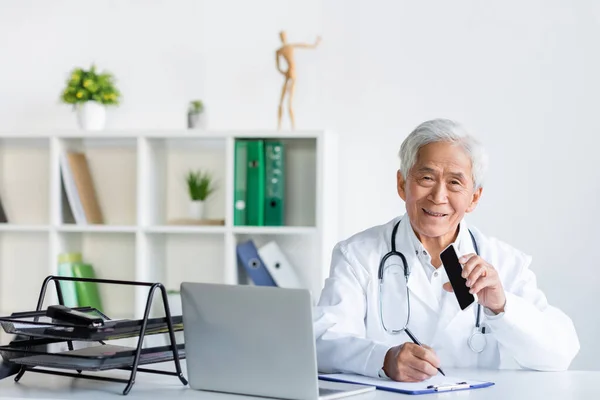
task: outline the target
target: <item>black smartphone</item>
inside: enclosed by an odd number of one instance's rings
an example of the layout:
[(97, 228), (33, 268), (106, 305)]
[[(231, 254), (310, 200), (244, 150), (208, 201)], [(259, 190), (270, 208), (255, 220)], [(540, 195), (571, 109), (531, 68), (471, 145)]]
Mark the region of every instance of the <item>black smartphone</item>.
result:
[(440, 253), (440, 257), (447, 274), (455, 295), (462, 310), (466, 309), (470, 305), (477, 300), (475, 295), (469, 293), (470, 288), (466, 286), (466, 279), (461, 276), (462, 271), (462, 267), (459, 262), (458, 257), (453, 245), (452, 244)]

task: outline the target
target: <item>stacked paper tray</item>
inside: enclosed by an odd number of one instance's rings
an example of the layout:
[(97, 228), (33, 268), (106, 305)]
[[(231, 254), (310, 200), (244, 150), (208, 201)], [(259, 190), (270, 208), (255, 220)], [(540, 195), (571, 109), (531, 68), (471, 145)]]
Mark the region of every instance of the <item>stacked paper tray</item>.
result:
[[(11, 346), (0, 346), (0, 353), (5, 361), (30, 367), (44, 367), (62, 369), (88, 371), (101, 371), (118, 368), (127, 368), (132, 366), (136, 348), (111, 345), (98, 345), (74, 350), (55, 353), (48, 353)], [(169, 345), (142, 349), (139, 360), (139, 365), (151, 364), (158, 362), (170, 361), (174, 360), (173, 351)], [(177, 344), (177, 351), (179, 359), (185, 359), (185, 349), (183, 344)]]
[[(112, 320), (93, 309), (89, 312), (95, 312), (103, 317), (104, 325), (99, 327), (82, 326), (53, 320), (45, 315), (45, 311), (21, 313), (15, 314), (9, 317), (0, 317), (0, 324), (6, 333), (42, 338), (87, 341), (98, 341), (119, 339), (139, 336), (143, 322), (141, 319), (129, 320)], [(145, 335), (151, 335), (169, 332), (166, 317), (148, 319)], [(183, 331), (183, 319), (181, 315), (171, 317), (174, 332)]]

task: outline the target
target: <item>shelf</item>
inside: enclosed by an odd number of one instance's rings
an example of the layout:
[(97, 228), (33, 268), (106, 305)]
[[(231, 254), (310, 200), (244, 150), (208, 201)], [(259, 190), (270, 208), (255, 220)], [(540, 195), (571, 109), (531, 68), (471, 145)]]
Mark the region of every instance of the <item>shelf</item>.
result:
[[(49, 229), (44, 230), (28, 231), (23, 230), (0, 233), (0, 263), (2, 267), (0, 271), (0, 303), (2, 311), (18, 311), (36, 306), (36, 299), (29, 294), (39, 292), (40, 284), (49, 274), (49, 258), (51, 251)], [(11, 224), (11, 228), (16, 226), (18, 230), (23, 227)], [(36, 227), (43, 225), (29, 225)]]
[[(140, 240), (145, 256), (140, 262), (147, 270), (154, 273), (144, 280), (160, 281), (169, 289), (179, 289), (181, 282), (186, 281), (220, 283), (224, 282), (226, 271), (224, 257), (226, 246), (226, 235), (222, 233), (218, 234), (206, 234), (202, 235), (186, 234), (182, 235), (170, 232), (162, 234), (150, 234)], [(224, 227), (220, 228), (224, 233)]]
[[(71, 231), (62, 231), (56, 241), (55, 258), (59, 253), (81, 253), (84, 262), (92, 265), (97, 278), (132, 281), (136, 280), (136, 249), (137, 235), (131, 232), (137, 232), (137, 228), (128, 226), (121, 227), (117, 226), (79, 226), (75, 225)], [(135, 295), (135, 290), (132, 286), (114, 285), (101, 285), (99, 289), (102, 303), (102, 311), (112, 318), (118, 318), (124, 315), (135, 315), (134, 301)], [(51, 264), (56, 265), (56, 257)], [(117, 230), (113, 228), (119, 228), (127, 230)]]
[[(60, 138), (58, 142), (58, 154), (60, 158), (67, 152), (72, 151), (84, 153), (91, 181), (87, 183), (92, 185), (105, 225), (120, 226), (135, 225), (137, 209), (136, 202), (137, 174), (137, 138), (117, 138), (106, 135), (102, 138), (84, 137)], [(71, 224), (76, 222), (69, 198), (62, 192), (59, 207), (62, 212), (59, 218), (59, 224)], [(57, 179), (65, 184), (62, 178), (62, 172), (58, 172)], [(78, 170), (83, 170), (81, 165)]]
[(32, 135), (15, 135), (11, 136), (4, 136), (0, 137), (0, 146), (18, 147), (27, 148), (49, 148), (49, 137), (40, 136)]
[(104, 225), (83, 225), (69, 224), (65, 224), (57, 227), (56, 229), (60, 232), (70, 232), (93, 233), (95, 232), (100, 233), (134, 233), (138, 230), (136, 226)]
[[(142, 232), (150, 233), (189, 234), (223, 234), (230, 230), (236, 234), (245, 234), (272, 235), (276, 234), (289, 235), (312, 235), (317, 233), (317, 227), (277, 226), (237, 226), (233, 227), (217, 226), (192, 226), (170, 225), (160, 225), (140, 228)], [(139, 229), (135, 226), (122, 225), (87, 225), (66, 224), (55, 227), (58, 232), (87, 233), (135, 233)], [(0, 224), (0, 232), (50, 232), (50, 226), (46, 225), (29, 225), (7, 224)]]
[(50, 228), (48, 225), (28, 225), (22, 224), (24, 225), (16, 224), (0, 224), (0, 232), (38, 232), (40, 233), (49, 232)]
[(232, 171), (227, 167), (226, 146), (228, 142), (224, 137), (218, 139), (203, 137), (193, 137), (173, 137), (151, 138), (141, 142), (145, 157), (140, 157), (139, 167), (141, 183), (138, 196), (146, 201), (138, 203), (140, 212), (138, 221), (144, 226), (168, 226), (171, 220), (184, 218), (189, 207), (189, 195), (186, 179), (189, 172), (199, 170), (211, 173), (218, 188), (206, 202), (204, 211), (206, 219), (223, 219), (226, 213), (226, 192), (227, 172)]
[(232, 228), (233, 233), (238, 234), (265, 235), (312, 235), (318, 233), (317, 227), (284, 226), (236, 226)]
[(50, 139), (28, 137), (20, 138), (13, 137), (9, 138), (2, 137), (0, 141), (0, 199), (8, 220), (12, 225), (29, 226), (48, 225), (50, 220), (49, 209), (50, 187), (49, 168), (51, 164), (50, 149)]
[[(24, 295), (39, 288), (39, 282), (49, 275), (57, 273), (57, 257), (63, 253), (81, 253), (83, 260), (92, 265), (99, 278), (160, 282), (170, 289), (178, 289), (181, 282), (186, 280), (216, 283), (246, 283), (239, 279), (236, 244), (252, 239), (258, 246), (275, 241), (315, 297), (327, 275), (336, 232), (337, 146), (335, 135), (322, 130), (259, 130), (135, 129), (94, 131), (59, 129), (43, 130), (0, 133), (0, 198), (9, 222), (0, 224), (0, 309), (9, 310), (36, 307), (28, 302)], [(285, 146), (285, 205), (284, 226), (234, 226), (235, 176), (235, 144), (237, 139), (275, 139)], [(77, 224), (63, 182), (60, 162), (66, 150), (85, 153), (96, 197), (103, 215), (103, 223)], [(141, 317), (148, 294), (144, 290), (115, 287), (101, 290), (103, 307), (112, 318)], [(190, 199), (185, 176), (192, 170), (211, 171), (219, 189), (206, 200), (203, 217), (208, 221), (190, 221)]]
[(107, 148), (112, 149), (130, 149), (135, 150), (137, 143), (136, 137), (109, 136), (95, 137), (90, 137), (85, 135), (79, 136), (70, 136), (60, 137), (58, 138), (70, 147), (76, 150), (91, 150)]
[(155, 226), (143, 228), (143, 231), (148, 233), (191, 234), (222, 234), (226, 232), (226, 227), (222, 226), (198, 226), (162, 225), (160, 226)]
[(135, 139), (140, 137), (153, 138), (175, 138), (179, 137), (184, 138), (190, 137), (215, 138), (240, 137), (250, 138), (255, 137), (262, 137), (311, 138), (319, 137), (323, 134), (323, 130), (238, 130), (215, 130), (185, 129), (140, 129), (114, 130), (108, 129), (100, 131), (95, 131), (71, 129), (63, 130), (56, 129), (52, 130), (42, 129), (44, 130), (10, 131), (0, 131), (0, 137), (10, 139), (44, 139), (52, 137), (67, 138), (81, 138), (81, 137), (98, 139), (113, 138), (130, 138)]
[(180, 226), (162, 225), (143, 228), (143, 232), (150, 233), (187, 234), (223, 234), (229, 231), (236, 234), (274, 235), (312, 235), (318, 233), (317, 228), (313, 227), (299, 227), (277, 226), (238, 226), (234, 227), (216, 226)]

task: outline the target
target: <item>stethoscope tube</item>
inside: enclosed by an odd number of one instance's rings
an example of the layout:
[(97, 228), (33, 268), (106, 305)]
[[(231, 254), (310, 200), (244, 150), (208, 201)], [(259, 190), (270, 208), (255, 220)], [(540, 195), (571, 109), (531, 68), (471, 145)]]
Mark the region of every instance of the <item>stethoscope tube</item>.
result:
[[(401, 219), (393, 227), (391, 238), (391, 251), (385, 254), (380, 261), (378, 273), (380, 304), (379, 308), (381, 324), (386, 332), (396, 334), (408, 329), (408, 324), (409, 318), (407, 319), (406, 326), (402, 329), (389, 331), (384, 322), (381, 301), (381, 288), (383, 284), (383, 277), (385, 262), (390, 258), (394, 256), (400, 257), (402, 261), (404, 269), (404, 277), (407, 283), (411, 272), (405, 256), (400, 252), (396, 250), (396, 238)], [(479, 353), (483, 351), (486, 344), (485, 335), (485, 328), (481, 328), (481, 304), (477, 304), (475, 323), (475, 330), (468, 340), (468, 344), (472, 351)], [(479, 248), (472, 232), (469, 230), (470, 237), (476, 254), (479, 255)], [(475, 342), (475, 338), (480, 336), (483, 340), (478, 343), (482, 346), (478, 346)], [(410, 303), (408, 303), (408, 315), (410, 315)]]

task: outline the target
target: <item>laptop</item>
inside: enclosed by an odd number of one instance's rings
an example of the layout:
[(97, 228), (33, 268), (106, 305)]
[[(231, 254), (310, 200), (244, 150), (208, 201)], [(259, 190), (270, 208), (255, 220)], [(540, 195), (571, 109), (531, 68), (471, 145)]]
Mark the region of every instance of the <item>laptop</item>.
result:
[(318, 381), (315, 342), (312, 325), (312, 307), (309, 290), (273, 287), (242, 285), (229, 285), (182, 282), (181, 293), (188, 379), (191, 389), (295, 400), (332, 399), (374, 391), (376, 387), (350, 384), (331, 386), (330, 382)]

